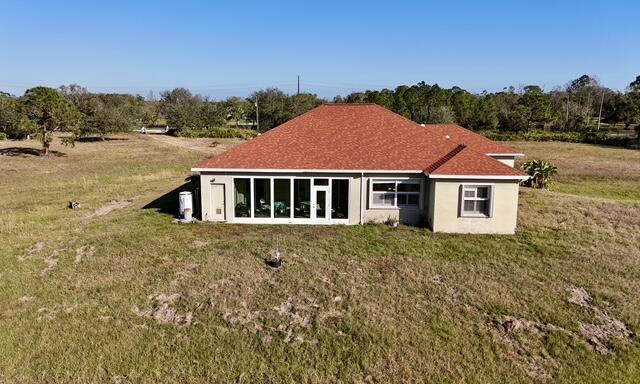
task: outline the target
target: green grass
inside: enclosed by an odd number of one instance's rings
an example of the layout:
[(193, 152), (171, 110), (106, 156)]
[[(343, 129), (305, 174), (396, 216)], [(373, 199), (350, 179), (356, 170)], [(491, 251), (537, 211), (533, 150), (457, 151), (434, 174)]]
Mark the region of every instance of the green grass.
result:
[[(560, 175), (549, 192), (522, 188), (518, 230), (515, 236), (434, 235), (427, 229), (378, 225), (321, 227), (317, 226), (177, 225), (166, 211), (177, 202), (176, 193), (160, 198), (183, 184), (191, 165), (203, 156), (140, 136), (130, 135), (125, 140), (77, 144), (75, 148), (55, 147), (67, 156), (48, 159), (28, 157), (0, 157), (0, 173), (5, 181), (0, 197), (0, 382), (227, 382), (231, 381), (256, 382), (488, 382), (635, 383), (640, 379), (640, 346), (637, 340), (605, 339), (610, 354), (597, 353), (580, 330), (581, 323), (599, 325), (598, 310), (604, 309), (633, 332), (640, 332), (640, 230), (640, 201), (635, 194), (617, 198), (614, 191), (638, 190), (638, 180), (631, 178), (628, 185), (618, 185), (610, 179), (624, 180), (635, 172), (632, 151), (556, 143), (525, 143), (533, 155), (558, 153)], [(277, 272), (264, 267), (277, 237), (285, 259), (285, 268)], [(569, 286), (583, 287), (593, 298), (588, 307), (569, 303)], [(546, 326), (542, 330), (525, 326), (508, 333), (503, 330), (505, 315)], [(91, 214), (113, 200), (132, 202), (127, 206), (96, 217)], [(582, 177), (593, 187), (571, 196), (570, 181)], [(160, 310), (144, 316), (144, 310), (164, 307), (158, 295), (181, 295)], [(601, 164), (597, 175), (584, 171), (579, 163)], [(76, 263), (77, 248), (93, 246), (93, 250)], [(64, 208), (71, 198), (82, 203), (77, 211)], [(192, 313), (192, 322), (169, 316), (174, 309), (179, 317)], [(0, 148), (32, 145), (4, 141)], [(40, 251), (28, 253), (38, 241), (43, 243)], [(47, 270), (47, 260), (58, 262)]]
[(542, 159), (550, 161), (558, 167), (558, 173), (550, 187), (551, 191), (589, 197), (628, 201), (640, 201), (640, 151), (634, 150), (584, 144), (549, 142), (542, 143), (530, 142), (511, 142), (506, 144), (523, 151), (527, 157), (518, 162), (521, 162), (531, 159)]

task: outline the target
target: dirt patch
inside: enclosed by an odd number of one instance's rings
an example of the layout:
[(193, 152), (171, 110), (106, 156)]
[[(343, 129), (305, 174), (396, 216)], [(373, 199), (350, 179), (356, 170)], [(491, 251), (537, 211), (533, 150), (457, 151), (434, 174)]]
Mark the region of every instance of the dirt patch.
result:
[(569, 292), (570, 296), (568, 300), (570, 303), (575, 304), (581, 306), (587, 307), (592, 300), (592, 298), (588, 292), (584, 288), (573, 286), (568, 286), (567, 291)]
[(86, 246), (80, 246), (82, 247), (76, 249), (76, 254), (74, 262), (77, 264), (81, 262), (83, 258), (92, 256), (95, 252), (95, 247), (93, 246), (88, 246), (84, 245)]
[(31, 296), (23, 296), (18, 299), (19, 304), (20, 303), (26, 303), (31, 301), (35, 298)]
[(547, 380), (553, 378), (552, 372), (556, 370), (559, 366), (558, 362), (549, 354), (544, 343), (547, 332), (552, 331), (557, 331), (568, 332), (563, 329), (554, 325), (510, 316), (503, 316), (494, 323), (500, 332), (500, 338), (508, 353), (514, 363), (532, 378), (540, 380)]
[(43, 242), (38, 242), (32, 246), (27, 252), (25, 255), (21, 256), (18, 257), (19, 261), (24, 261), (33, 257), (38, 254), (44, 249), (45, 243)]
[(180, 294), (176, 293), (168, 295), (160, 293), (162, 294), (152, 295), (149, 298), (150, 304), (149, 308), (142, 310), (135, 306), (132, 311), (137, 315), (144, 318), (157, 320), (156, 321), (161, 324), (165, 324), (187, 326), (191, 325), (193, 318), (193, 312), (187, 312), (181, 315), (175, 307), (181, 298)]
[(113, 200), (105, 204), (86, 217), (90, 219), (99, 217), (104, 216), (115, 210), (125, 208), (131, 204), (134, 200), (128, 199), (124, 200)]
[(627, 343), (632, 341), (634, 335), (623, 322), (613, 316), (607, 310), (596, 309), (595, 317), (597, 324), (580, 323), (579, 330), (586, 338), (589, 343), (595, 350), (604, 355), (614, 352), (610, 345), (612, 341), (616, 340)]
[(622, 321), (618, 319), (607, 310), (591, 304), (593, 299), (589, 293), (583, 288), (571, 286), (566, 289), (570, 293), (569, 302), (590, 309), (594, 314), (594, 323), (588, 323), (581, 322), (579, 325), (579, 331), (585, 337), (587, 341), (595, 350), (604, 355), (615, 352), (611, 345), (614, 340), (625, 343), (631, 342), (635, 336)]
[(209, 243), (206, 241), (201, 240), (197, 239), (198, 240), (194, 240), (192, 244), (192, 248), (197, 249), (203, 248), (207, 246)]
[(45, 267), (41, 272), (41, 276), (45, 275), (57, 265), (58, 261), (58, 257), (59, 251), (55, 250), (52, 254), (44, 259)]

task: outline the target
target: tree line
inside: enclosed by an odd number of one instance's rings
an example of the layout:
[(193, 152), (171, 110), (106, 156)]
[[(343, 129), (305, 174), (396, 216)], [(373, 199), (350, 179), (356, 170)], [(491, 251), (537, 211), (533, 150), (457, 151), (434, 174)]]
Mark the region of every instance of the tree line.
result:
[[(48, 152), (51, 134), (57, 130), (71, 133), (65, 137), (67, 144), (86, 136), (104, 137), (111, 133), (127, 131), (144, 126), (163, 124), (178, 131), (208, 130), (227, 125), (249, 126), (262, 131), (271, 129), (328, 101), (310, 93), (289, 95), (274, 87), (257, 91), (246, 98), (232, 97), (222, 100), (213, 100), (181, 88), (162, 92), (158, 100), (151, 92), (146, 98), (137, 95), (89, 92), (86, 88), (74, 84), (57, 88), (37, 87), (28, 90), (20, 98), (0, 91), (0, 135), (12, 138), (22, 138), (30, 134), (42, 141), (44, 153)], [(637, 130), (640, 123), (640, 76), (631, 82), (624, 92), (613, 90), (602, 85), (593, 77), (584, 75), (562, 86), (546, 92), (538, 85), (530, 85), (519, 88), (509, 87), (499, 92), (475, 94), (458, 87), (444, 88), (423, 82), (410, 86), (402, 85), (394, 89), (370, 90), (335, 97), (331, 102), (352, 103), (376, 103), (419, 123), (456, 123), (477, 131), (506, 131), (515, 132), (541, 129), (556, 131), (581, 131), (594, 130), (600, 123), (628, 128), (635, 125)]]
[(421, 82), (412, 86), (399, 86), (393, 90), (387, 89), (353, 93), (345, 97), (337, 97), (334, 101), (353, 103), (367, 102), (376, 103), (419, 123), (457, 123), (473, 130), (525, 131), (535, 129), (569, 131), (579, 131), (597, 128), (598, 119), (601, 115), (601, 122), (615, 126), (620, 125), (628, 128), (632, 125), (640, 123), (640, 76), (630, 83), (626, 92), (615, 91), (602, 85), (594, 78), (587, 75), (583, 75), (564, 86), (545, 92), (540, 86), (530, 85), (517, 89), (513, 87), (505, 88), (502, 92), (474, 94), (458, 87), (447, 89)]

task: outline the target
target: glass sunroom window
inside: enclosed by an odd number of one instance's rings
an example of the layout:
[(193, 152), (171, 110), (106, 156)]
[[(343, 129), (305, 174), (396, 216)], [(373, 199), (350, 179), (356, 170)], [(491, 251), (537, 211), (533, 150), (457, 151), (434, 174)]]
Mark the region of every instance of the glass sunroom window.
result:
[(288, 179), (274, 179), (274, 217), (279, 218), (289, 218), (291, 213), (291, 181)]
[(331, 183), (331, 198), (332, 202), (331, 207), (332, 207), (331, 216), (332, 219), (348, 219), (349, 203), (349, 180), (341, 179), (334, 179)]
[(265, 218), (271, 218), (271, 192), (270, 179), (264, 178), (255, 178), (254, 181), (254, 192), (255, 196), (254, 201), (254, 217)]
[(234, 205), (235, 217), (250, 217), (251, 198), (250, 179), (248, 178), (235, 178), (234, 181)]
[(294, 218), (311, 218), (311, 179), (294, 179)]

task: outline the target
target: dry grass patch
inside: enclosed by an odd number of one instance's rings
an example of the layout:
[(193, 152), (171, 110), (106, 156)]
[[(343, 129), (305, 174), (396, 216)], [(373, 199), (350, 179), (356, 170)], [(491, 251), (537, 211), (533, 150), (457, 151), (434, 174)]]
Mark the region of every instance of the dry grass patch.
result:
[[(0, 243), (5, 244), (0, 255), (0, 382), (238, 382), (427, 382), (530, 383), (637, 382), (640, 375), (640, 343), (636, 336), (640, 327), (640, 219), (640, 201), (522, 189), (518, 233), (514, 236), (445, 235), (410, 227), (389, 228), (383, 225), (341, 226), (175, 225), (164, 204), (148, 204), (184, 183), (189, 167), (206, 155), (133, 135), (103, 143), (80, 143), (64, 150), (68, 156), (50, 159), (9, 157), (0, 162), (0, 172), (11, 176), (12, 182), (0, 191)], [(275, 271), (265, 265), (278, 240), (285, 267)], [(602, 154), (602, 160), (612, 171), (629, 156), (627, 149), (621, 154)], [(129, 200), (128, 206), (86, 219), (102, 207)], [(538, 149), (546, 154), (572, 144), (544, 143)], [(79, 210), (64, 208), (71, 198), (83, 204)], [(590, 175), (583, 175), (606, 190), (609, 186)], [(30, 143), (0, 143), (14, 147)]]

